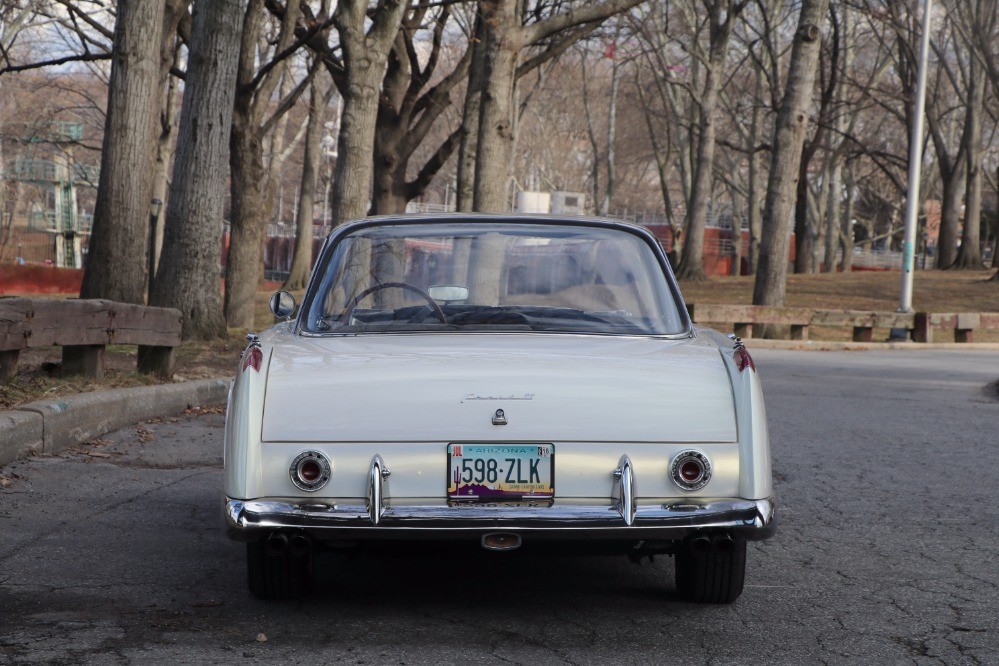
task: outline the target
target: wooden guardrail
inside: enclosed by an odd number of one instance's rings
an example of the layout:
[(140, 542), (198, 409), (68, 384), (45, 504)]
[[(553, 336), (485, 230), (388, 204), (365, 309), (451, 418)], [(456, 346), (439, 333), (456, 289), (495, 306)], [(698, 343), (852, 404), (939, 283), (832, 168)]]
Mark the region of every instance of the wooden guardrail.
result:
[(808, 340), (808, 326), (852, 327), (854, 342), (872, 342), (874, 328), (892, 328), (910, 330), (914, 341), (927, 343), (933, 341), (938, 332), (953, 331), (954, 342), (972, 343), (974, 331), (984, 329), (999, 329), (999, 312), (969, 313), (907, 313), (848, 310), (835, 310), (698, 303), (690, 303), (687, 307), (692, 320), (699, 324), (707, 323), (731, 325), (735, 334), (744, 338), (753, 337), (753, 324), (790, 326), (790, 339)]
[(790, 339), (807, 340), (807, 330), (811, 320), (812, 311), (806, 308), (795, 308), (745, 305), (726, 305), (699, 303), (689, 303), (687, 308), (692, 320), (697, 323), (706, 322), (732, 324), (734, 333), (741, 338), (753, 338), (753, 324), (790, 326)]
[(62, 372), (66, 374), (82, 374), (93, 377), (102, 377), (105, 370), (104, 354), (105, 346), (111, 344), (125, 344), (138, 345), (138, 371), (168, 377), (172, 377), (175, 361), (175, 350), (181, 341), (182, 316), (179, 310), (98, 300), (73, 300), (18, 298), (0, 298), (0, 384), (9, 381), (16, 373), (20, 352), (26, 349), (62, 346)]

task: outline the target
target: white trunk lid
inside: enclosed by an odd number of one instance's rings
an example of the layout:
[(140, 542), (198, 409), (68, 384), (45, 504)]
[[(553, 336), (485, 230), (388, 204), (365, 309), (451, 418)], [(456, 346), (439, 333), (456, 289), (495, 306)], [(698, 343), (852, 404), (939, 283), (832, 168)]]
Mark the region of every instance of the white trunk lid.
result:
[[(384, 334), (350, 337), (294, 338), (295, 344), (278, 344), (270, 360), (262, 436), (264, 441), (295, 442), (615, 441), (622, 442), (735, 442), (737, 437), (732, 391), (728, 373), (716, 348), (687, 340), (677, 341), (624, 337), (519, 333), (511, 334)], [(492, 424), (497, 409), (503, 410), (507, 425)]]

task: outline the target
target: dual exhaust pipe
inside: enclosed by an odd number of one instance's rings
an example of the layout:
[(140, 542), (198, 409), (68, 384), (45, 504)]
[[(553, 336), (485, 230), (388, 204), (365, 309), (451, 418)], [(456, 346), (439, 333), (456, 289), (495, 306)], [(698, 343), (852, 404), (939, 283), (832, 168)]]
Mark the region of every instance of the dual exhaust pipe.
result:
[(694, 537), (689, 543), (690, 552), (699, 556), (704, 556), (713, 553), (721, 555), (725, 555), (733, 553), (735, 549), (735, 543), (732, 537), (726, 534), (712, 536), (702, 535)]
[(305, 533), (297, 532), (290, 535), (280, 532), (273, 532), (265, 539), (264, 546), (264, 550), (267, 555), (271, 557), (278, 557), (288, 553), (297, 558), (302, 558), (311, 554), (313, 547), (312, 540)]

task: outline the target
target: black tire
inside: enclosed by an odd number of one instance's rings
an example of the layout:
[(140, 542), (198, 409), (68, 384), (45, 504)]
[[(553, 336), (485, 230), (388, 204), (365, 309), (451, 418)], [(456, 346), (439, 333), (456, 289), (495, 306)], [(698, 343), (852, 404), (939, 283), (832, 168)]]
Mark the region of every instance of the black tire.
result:
[(304, 556), (296, 556), (289, 552), (276, 556), (268, 555), (265, 551), (263, 541), (247, 543), (247, 577), (249, 590), (259, 598), (267, 600), (295, 599), (304, 597), (311, 589), (314, 578), (314, 556), (312, 552)]
[(746, 540), (733, 540), (729, 552), (720, 552), (716, 546), (705, 552), (695, 552), (690, 546), (689, 542), (685, 542), (675, 556), (675, 582), (681, 597), (684, 601), (695, 603), (733, 603), (743, 591), (745, 577), (746, 555)]

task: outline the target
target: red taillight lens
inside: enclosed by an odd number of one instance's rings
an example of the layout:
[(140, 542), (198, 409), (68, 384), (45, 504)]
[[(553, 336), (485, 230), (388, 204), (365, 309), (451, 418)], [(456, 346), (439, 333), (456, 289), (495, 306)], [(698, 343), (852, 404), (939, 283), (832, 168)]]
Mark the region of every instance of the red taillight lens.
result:
[(748, 367), (755, 372), (756, 368), (755, 363), (747, 350), (742, 347), (738, 347), (733, 354), (733, 359), (735, 362), (739, 371), (742, 372)]
[(332, 473), (332, 468), (328, 459), (322, 452), (313, 450), (300, 453), (292, 462), (289, 469), (290, 480), (298, 488), (308, 492), (312, 492), (323, 488), (330, 480)]
[(309, 459), (302, 462), (299, 467), (298, 474), (302, 481), (310, 484), (319, 480), (322, 475), (322, 469), (319, 463), (313, 459)]
[(244, 352), (242, 365), (242, 369), (245, 371), (248, 367), (252, 367), (254, 370), (259, 372), (262, 361), (262, 350), (256, 346), (252, 346)]
[(694, 460), (686, 460), (680, 467), (679, 472), (681, 477), (686, 481), (690, 483), (694, 483), (700, 479), (704, 472), (702, 465), (698, 462)]
[(709, 458), (702, 452), (692, 449), (687, 449), (676, 454), (670, 465), (670, 475), (676, 486), (685, 491), (694, 491), (699, 490), (707, 485), (712, 475), (712, 467)]

